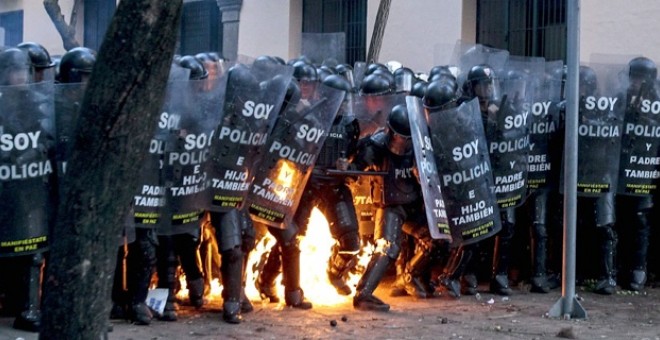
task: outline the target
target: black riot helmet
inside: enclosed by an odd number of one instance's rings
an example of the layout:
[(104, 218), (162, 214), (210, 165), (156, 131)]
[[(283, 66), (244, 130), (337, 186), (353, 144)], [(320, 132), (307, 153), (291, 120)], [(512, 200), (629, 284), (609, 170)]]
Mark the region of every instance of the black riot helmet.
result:
[(27, 52), (30, 58), (32, 65), (35, 69), (46, 68), (50, 68), (55, 66), (55, 63), (52, 61), (48, 52), (43, 46), (37, 43), (33, 42), (24, 42), (16, 46), (19, 48)]
[(294, 78), (300, 81), (304, 80), (305, 81), (317, 81), (318, 77), (316, 69), (312, 64), (302, 61), (298, 61), (293, 64), (294, 70), (293, 74)]
[(376, 74), (372, 74), (365, 77), (362, 82), (360, 86), (360, 93), (367, 95), (378, 95), (387, 94), (391, 89), (391, 85), (388, 79), (383, 77)]
[(192, 80), (199, 80), (204, 79), (208, 77), (208, 72), (205, 68), (203, 64), (193, 56), (189, 55), (185, 55), (180, 59), (179, 64), (181, 67), (186, 68), (190, 70), (190, 74), (189, 79)]
[(644, 57), (639, 57), (632, 59), (629, 63), (629, 77), (631, 80), (636, 79), (652, 84), (656, 80), (657, 76), (657, 68), (655, 64), (651, 59)]
[(434, 78), (434, 76), (442, 75), (446, 76), (450, 76), (454, 77), (453, 73), (450, 71), (449, 66), (443, 65), (437, 65), (432, 68), (429, 72), (428, 77), (430, 79)]
[(84, 82), (86, 77), (91, 74), (96, 58), (96, 53), (94, 50), (84, 47), (77, 47), (70, 50), (63, 55), (60, 62), (59, 70), (58, 81), (62, 83), (71, 83)]
[(597, 91), (597, 76), (594, 70), (587, 66), (580, 66), (579, 71), (579, 92), (580, 96), (586, 96), (595, 95)]
[(335, 73), (345, 78), (350, 82), (353, 87), (355, 87), (355, 81), (353, 73), (353, 68), (348, 64), (338, 64), (335, 68)]
[(348, 92), (352, 92), (353, 89), (347, 79), (339, 75), (334, 74), (328, 76), (323, 79), (322, 83), (327, 86), (344, 91)]
[(323, 82), (323, 80), (327, 77), (331, 75), (335, 75), (336, 74), (334, 69), (327, 66), (322, 66), (318, 68), (317, 69), (317, 76), (320, 81)]
[(32, 69), (30, 58), (26, 52), (17, 48), (10, 48), (0, 53), (0, 85), (25, 85), (31, 81)]
[(434, 81), (428, 84), (423, 100), (424, 107), (432, 111), (445, 110), (454, 107), (457, 99), (454, 87), (451, 83), (439, 81)]
[[(490, 99), (492, 95), (492, 86), (494, 82), (495, 78), (495, 71), (487, 64), (476, 65), (477, 66), (472, 67), (468, 73), (466, 81), (467, 85), (466, 89), (468, 93), (467, 94), (470, 98), (479, 97), (480, 100)], [(476, 86), (485, 87), (491, 86), (491, 90), (481, 91)]]
[(366, 71), (365, 70), (365, 75), (368, 75), (373, 73), (377, 70), (381, 70), (385, 71), (389, 73), (389, 69), (384, 65), (380, 63), (372, 63), (368, 65)]
[(423, 98), (425, 94), (428, 84), (429, 83), (421, 80), (419, 80), (414, 83), (410, 92), (410, 95), (415, 96), (419, 98)]
[(393, 153), (397, 155), (402, 155), (410, 151), (412, 146), (411, 141), (411, 132), (408, 114), (408, 112), (405, 105), (395, 105), (392, 109), (388, 116), (387, 124), (388, 128), (388, 149)]

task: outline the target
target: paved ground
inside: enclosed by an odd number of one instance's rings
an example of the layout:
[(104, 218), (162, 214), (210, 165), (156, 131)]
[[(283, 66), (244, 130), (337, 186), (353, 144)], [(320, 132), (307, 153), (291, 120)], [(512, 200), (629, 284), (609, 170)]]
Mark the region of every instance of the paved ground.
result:
[[(660, 339), (660, 288), (650, 288), (643, 294), (636, 295), (622, 294), (611, 296), (602, 296), (578, 290), (579, 299), (588, 313), (588, 319), (561, 320), (548, 317), (547, 313), (560, 296), (560, 290), (545, 295), (528, 293), (523, 285), (508, 299), (483, 292), (479, 297), (463, 297), (457, 300), (444, 296), (432, 299), (415, 301), (410, 298), (388, 298), (386, 287), (376, 293), (393, 306), (389, 313), (372, 313), (355, 311), (349, 303), (345, 302), (337, 306), (316, 306), (310, 311), (300, 311), (272, 304), (255, 303), (255, 311), (245, 316), (245, 321), (239, 325), (229, 325), (221, 321), (220, 306), (216, 300), (204, 307), (201, 313), (189, 307), (182, 306), (179, 322), (165, 322), (155, 321), (151, 326), (137, 326), (121, 321), (113, 321), (114, 331), (109, 334), (109, 339), (159, 340), (164, 339), (349, 339), (554, 339), (558, 338), (581, 339)], [(11, 339), (38, 339), (36, 334), (16, 331), (10, 328), (11, 319), (0, 317), (0, 340)]]

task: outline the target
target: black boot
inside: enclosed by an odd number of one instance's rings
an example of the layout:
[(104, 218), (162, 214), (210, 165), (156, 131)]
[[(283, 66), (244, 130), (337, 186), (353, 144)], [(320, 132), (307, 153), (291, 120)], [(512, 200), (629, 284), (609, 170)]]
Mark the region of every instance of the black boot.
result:
[(223, 303), (223, 320), (228, 323), (233, 324), (239, 324), (242, 320), (240, 304), (240, 301), (230, 300), (225, 300)]
[(346, 282), (348, 273), (354, 268), (357, 263), (357, 254), (340, 254), (337, 246), (333, 246), (333, 251), (328, 266), (327, 272), (329, 281), (335, 288), (340, 295), (349, 295), (353, 292)]
[(630, 285), (630, 289), (633, 291), (639, 291), (643, 290), (647, 279), (646, 272), (645, 270), (641, 269), (637, 269), (632, 271)]
[(531, 279), (531, 292), (540, 293), (548, 293), (550, 289), (546, 273), (547, 242), (547, 234), (545, 225), (540, 223), (535, 223), (533, 226), (531, 242), (532, 240), (532, 255), (533, 275)]
[(468, 295), (475, 295), (477, 291), (476, 277), (465, 285), (464, 285), (467, 291), (462, 291), (461, 282), (461, 277), (467, 278), (468, 276), (472, 277), (475, 275), (469, 274), (464, 274), (470, 263), (474, 252), (471, 246), (454, 249), (440, 279), (440, 283), (447, 289), (450, 294), (456, 298), (460, 298), (462, 292)]
[(195, 280), (187, 281), (187, 285), (189, 298), (191, 305), (197, 308), (201, 308), (204, 304), (204, 278), (199, 278)]
[(490, 285), (490, 291), (495, 294), (507, 296), (512, 293), (508, 280), (508, 272), (510, 256), (510, 239), (497, 235), (495, 242), (495, 250), (493, 256), (493, 276)]
[(280, 300), (277, 293), (276, 284), (276, 279), (281, 272), (282, 265), (280, 243), (273, 246), (268, 254), (264, 254), (260, 260), (262, 269), (259, 271), (259, 275), (255, 283), (256, 288), (263, 300), (268, 299), (270, 303), (279, 303)]
[(242, 321), (240, 302), (242, 291), (242, 280), (243, 256), (242, 251), (238, 248), (233, 248), (222, 252), (222, 263), (221, 267), (223, 288), (222, 296), (224, 301), (223, 304), (223, 320), (229, 323), (236, 324)]
[(144, 303), (138, 303), (131, 306), (131, 319), (135, 325), (149, 325), (153, 317), (150, 308)]
[(312, 304), (304, 298), (304, 294), (301, 288), (296, 289), (298, 290), (290, 291), (285, 291), (285, 301), (286, 305), (295, 308), (307, 310), (312, 308)]
[(598, 228), (601, 235), (601, 257), (600, 261), (601, 267), (601, 276), (594, 289), (595, 293), (606, 295), (611, 295), (615, 293), (617, 284), (616, 282), (615, 255), (617, 239), (616, 233), (611, 226), (604, 226)]
[(38, 332), (40, 325), (40, 318), (41, 316), (39, 307), (41, 282), (41, 273), (44, 261), (43, 257), (41, 253), (38, 253), (30, 256), (30, 265), (27, 269), (27, 296), (25, 296), (25, 304), (23, 310), (14, 321), (13, 328), (32, 332)]
[(381, 280), (392, 260), (389, 256), (383, 254), (376, 253), (372, 257), (365, 271), (356, 288), (357, 291), (353, 301), (354, 308), (359, 310), (374, 311), (381, 311), (385, 312), (389, 311), (390, 306), (373, 295), (374, 292)]
[(433, 290), (424, 278), (424, 272), (429, 262), (430, 256), (430, 252), (419, 250), (405, 266), (403, 277), (404, 284), (404, 288), (408, 295), (416, 298), (420, 298), (424, 299), (433, 297)]

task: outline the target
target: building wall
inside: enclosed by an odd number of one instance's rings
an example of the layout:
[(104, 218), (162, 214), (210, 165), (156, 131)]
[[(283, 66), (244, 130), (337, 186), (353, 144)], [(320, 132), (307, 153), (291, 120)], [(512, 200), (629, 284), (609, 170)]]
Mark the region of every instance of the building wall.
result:
[(278, 56), (288, 59), (298, 55), (300, 51), (300, 42), (302, 34), (302, 0), (244, 0), (240, 18), (238, 54), (253, 57), (257, 57), (264, 54)]
[(581, 0), (580, 59), (588, 62), (593, 54), (620, 54), (624, 56), (643, 55), (660, 63), (660, 44), (658, 38), (660, 10), (660, 1), (654, 0), (636, 0), (632, 1), (620, 0), (609, 0), (605, 2), (601, 0)]
[[(427, 72), (433, 65), (449, 63), (456, 41), (462, 39), (463, 26), (475, 26), (473, 14), (471, 24), (462, 24), (463, 14), (463, 1), (447, 0), (392, 0), (390, 10), (379, 57), (379, 61), (384, 63), (391, 60), (396, 60), (416, 71)], [(369, 47), (380, 0), (368, 0), (367, 32), (367, 48)]]

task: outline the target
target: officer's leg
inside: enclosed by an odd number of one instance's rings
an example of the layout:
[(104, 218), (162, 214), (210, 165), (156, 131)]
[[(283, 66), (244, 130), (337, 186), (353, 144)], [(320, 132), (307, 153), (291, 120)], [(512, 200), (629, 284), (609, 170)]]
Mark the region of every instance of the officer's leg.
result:
[(151, 311), (145, 302), (148, 294), (148, 290), (150, 285), (154, 267), (156, 264), (156, 252), (157, 238), (154, 229), (136, 228), (136, 240), (130, 244), (127, 257), (127, 274), (128, 292), (131, 298), (131, 307), (130, 316), (133, 322), (139, 325), (146, 325), (150, 324), (152, 317)]
[(404, 288), (409, 295), (419, 298), (428, 298), (433, 297), (433, 290), (430, 286), (425, 275), (431, 260), (431, 253), (433, 249), (433, 240), (427, 225), (415, 223), (405, 223), (403, 226), (403, 231), (415, 239), (415, 249), (414, 254), (405, 264), (403, 275)]
[(326, 201), (324, 212), (329, 222), (330, 232), (337, 242), (333, 248), (327, 271), (329, 279), (340, 295), (347, 295), (351, 294), (351, 289), (346, 283), (348, 273), (354, 268), (358, 261), (357, 256), (360, 249), (359, 242), (358, 223), (351, 193), (349, 189), (345, 186), (341, 186), (333, 189), (334, 193), (334, 199)]
[(385, 311), (389, 311), (389, 305), (372, 295), (379, 284), (391, 262), (396, 260), (400, 250), (402, 227), (405, 214), (401, 206), (396, 207), (388, 207), (378, 210), (377, 215), (377, 223), (374, 237), (376, 244), (376, 249), (366, 269), (357, 286), (353, 304), (356, 309), (364, 310)]
[(223, 287), (222, 298), (223, 296), (223, 320), (229, 323), (236, 324), (240, 323), (242, 319), (240, 307), (240, 302), (242, 291), (242, 287), (243, 253), (241, 247), (242, 236), (241, 233), (241, 219), (240, 212), (235, 209), (225, 213), (211, 212), (211, 222), (216, 231), (216, 236), (219, 242), (219, 248), (222, 258), (221, 271)]
[(40, 324), (40, 312), (39, 308), (41, 281), (41, 273), (44, 262), (44, 258), (42, 252), (27, 256), (22, 256), (24, 264), (21, 268), (25, 275), (24, 279), (26, 284), (21, 290), (23, 293), (21, 299), (23, 304), (21, 312), (16, 318), (13, 325), (14, 328), (33, 332), (38, 332)]
[(287, 306), (302, 309), (308, 309), (312, 308), (312, 304), (304, 298), (304, 293), (300, 286), (300, 247), (298, 235), (298, 226), (293, 223), (285, 229), (269, 227), (269, 230), (277, 240), (281, 250), (283, 282), (285, 289), (285, 302)]
[(276, 243), (270, 250), (270, 251), (263, 254), (259, 262), (264, 264), (263, 265), (255, 282), (255, 285), (262, 299), (267, 299), (272, 303), (277, 303), (280, 301), (277, 294), (276, 283), (276, 279), (282, 272), (282, 268), (281, 249), (279, 243)]
[(616, 269), (615, 264), (616, 250), (618, 239), (616, 231), (614, 229), (615, 218), (614, 195), (610, 194), (598, 198), (595, 203), (596, 217), (596, 235), (600, 245), (599, 273), (600, 277), (595, 288), (595, 292), (601, 294), (610, 295), (614, 293), (616, 289)]
[(495, 247), (493, 257), (493, 268), (490, 288), (491, 292), (501, 295), (510, 295), (512, 292), (509, 287), (508, 278), (508, 271), (511, 258), (511, 244), (514, 233), (515, 223), (515, 209), (513, 208), (501, 209), (502, 229), (497, 235), (495, 241)]
[[(449, 260), (445, 268), (440, 282), (454, 297), (459, 298), (462, 292), (461, 285), (461, 278), (466, 272), (473, 257), (477, 253), (478, 246), (476, 245), (468, 245), (453, 249)], [(466, 293), (471, 293), (474, 289), (474, 294), (467, 294), (468, 295), (475, 295), (477, 283), (474, 274), (470, 273), (470, 275), (474, 276), (474, 282), (467, 282), (468, 289), (471, 290)]]
[(533, 271), (531, 281), (531, 291), (539, 293), (547, 293), (551, 290), (548, 285), (546, 273), (547, 240), (546, 221), (547, 216), (548, 192), (540, 192), (535, 194), (533, 203), (534, 209), (533, 224), (531, 230), (531, 235), (532, 261)]
[(156, 249), (158, 281), (158, 288), (164, 288), (168, 290), (168, 294), (167, 301), (165, 305), (163, 314), (158, 318), (163, 321), (176, 321), (178, 306), (176, 302), (177, 276), (177, 271), (179, 264), (179, 262), (175, 252), (173, 236), (167, 235), (158, 235), (158, 245)]
[(651, 197), (644, 197), (642, 198), (635, 198), (635, 215), (634, 224), (632, 230), (634, 234), (631, 261), (631, 266), (630, 289), (634, 291), (639, 291), (643, 289), (646, 282), (646, 276), (647, 256), (649, 244), (650, 224), (651, 212), (653, 208), (653, 202)]
[(241, 227), (243, 260), (242, 277), (241, 307), (241, 313), (247, 313), (252, 312), (254, 308), (247, 296), (245, 292), (247, 281), (247, 271), (248, 257), (250, 253), (256, 246), (256, 232), (252, 220), (246, 211), (241, 211)]
[(110, 319), (125, 319), (127, 310), (128, 298), (126, 289), (127, 289), (126, 275), (127, 275), (126, 261), (126, 257), (128, 253), (128, 245), (125, 245), (118, 248), (115, 270), (111, 295), (111, 297), (113, 304), (110, 315)]
[(204, 304), (204, 283), (201, 265), (201, 259), (199, 254), (200, 236), (201, 229), (197, 229), (192, 235), (188, 233), (173, 235), (173, 243), (175, 252), (178, 256), (183, 270), (186, 276), (189, 300), (194, 307), (199, 308)]

